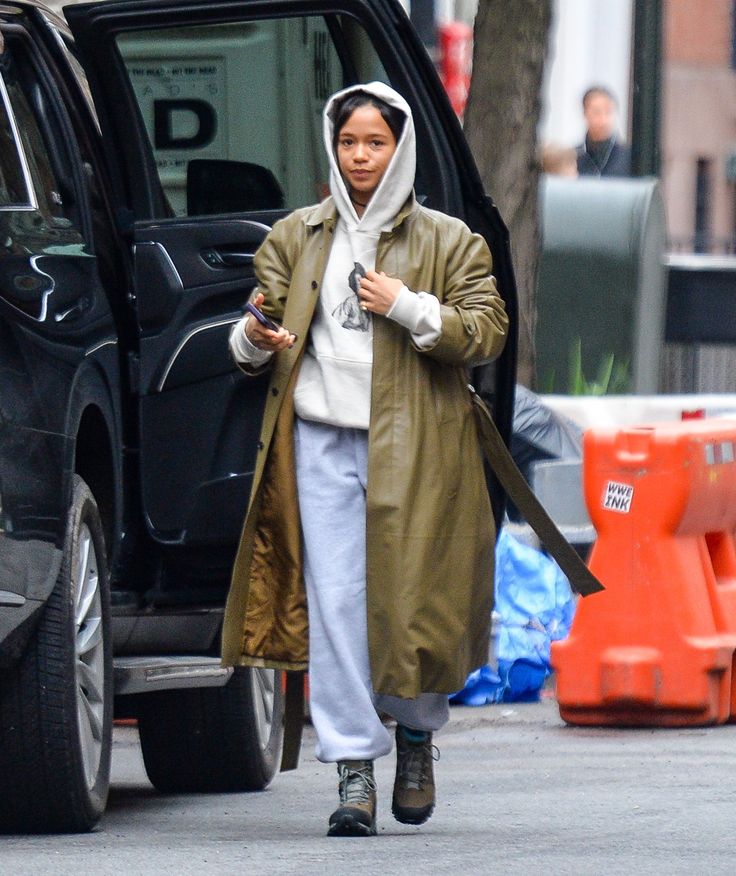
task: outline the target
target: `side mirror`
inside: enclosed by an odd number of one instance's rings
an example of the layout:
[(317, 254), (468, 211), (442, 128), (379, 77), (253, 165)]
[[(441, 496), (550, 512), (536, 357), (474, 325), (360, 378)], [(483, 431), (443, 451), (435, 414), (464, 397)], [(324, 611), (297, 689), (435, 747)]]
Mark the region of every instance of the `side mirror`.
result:
[(187, 170), (187, 215), (211, 215), (282, 209), (285, 205), (284, 193), (274, 174), (267, 168), (252, 163), (226, 160), (195, 159), (188, 162)]

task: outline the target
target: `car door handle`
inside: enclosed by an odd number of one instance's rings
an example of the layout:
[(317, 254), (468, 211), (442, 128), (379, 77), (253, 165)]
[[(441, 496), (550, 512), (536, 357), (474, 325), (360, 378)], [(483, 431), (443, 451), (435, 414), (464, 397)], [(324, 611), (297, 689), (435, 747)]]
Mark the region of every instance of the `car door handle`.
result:
[(223, 250), (215, 248), (210, 248), (202, 252), (202, 257), (207, 264), (211, 267), (245, 267), (253, 264), (254, 257), (254, 253), (250, 252), (241, 252), (229, 250)]
[(252, 265), (254, 258), (254, 253), (244, 252), (219, 252), (220, 257), (225, 265), (234, 267), (241, 266)]

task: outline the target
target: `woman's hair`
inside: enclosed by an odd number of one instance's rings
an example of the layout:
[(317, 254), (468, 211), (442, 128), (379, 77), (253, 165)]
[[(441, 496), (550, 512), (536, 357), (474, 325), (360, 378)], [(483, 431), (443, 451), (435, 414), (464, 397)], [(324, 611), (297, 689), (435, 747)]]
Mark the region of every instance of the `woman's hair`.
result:
[(367, 92), (361, 91), (356, 91), (350, 93), (337, 104), (334, 111), (333, 148), (336, 150), (340, 132), (355, 110), (363, 106), (370, 105), (378, 109), (383, 119), (387, 123), (398, 144), (406, 119), (405, 114), (400, 110), (390, 105), (383, 100)]

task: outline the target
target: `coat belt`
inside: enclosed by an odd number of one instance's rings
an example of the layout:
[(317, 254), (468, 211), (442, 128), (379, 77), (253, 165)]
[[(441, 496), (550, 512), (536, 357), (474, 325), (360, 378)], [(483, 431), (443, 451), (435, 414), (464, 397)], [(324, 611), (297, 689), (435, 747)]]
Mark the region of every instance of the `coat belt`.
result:
[(556, 561), (569, 580), (571, 587), (584, 597), (605, 589), (599, 580), (595, 577), (556, 526), (532, 491), (515, 463), (500, 434), (486, 405), (473, 388), (470, 387), (482, 449), (494, 474), (525, 519), (535, 532), (549, 553)]

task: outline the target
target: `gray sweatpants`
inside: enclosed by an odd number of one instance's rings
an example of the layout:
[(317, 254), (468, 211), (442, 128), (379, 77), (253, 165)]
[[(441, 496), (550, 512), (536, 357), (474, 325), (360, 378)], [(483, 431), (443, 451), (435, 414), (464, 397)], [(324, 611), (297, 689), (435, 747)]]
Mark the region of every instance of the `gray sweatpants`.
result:
[(316, 757), (323, 762), (358, 759), (373, 759), (388, 753), (392, 746), (392, 738), (377, 714), (383, 711), (413, 730), (439, 730), (449, 719), (448, 697), (443, 694), (423, 694), (414, 700), (375, 694), (371, 686), (366, 619), (366, 497), (368, 431), (336, 427), (297, 418), (295, 426), (296, 471), (304, 550), (304, 571), (307, 594), (310, 632), (309, 676), (311, 718), (318, 738)]

